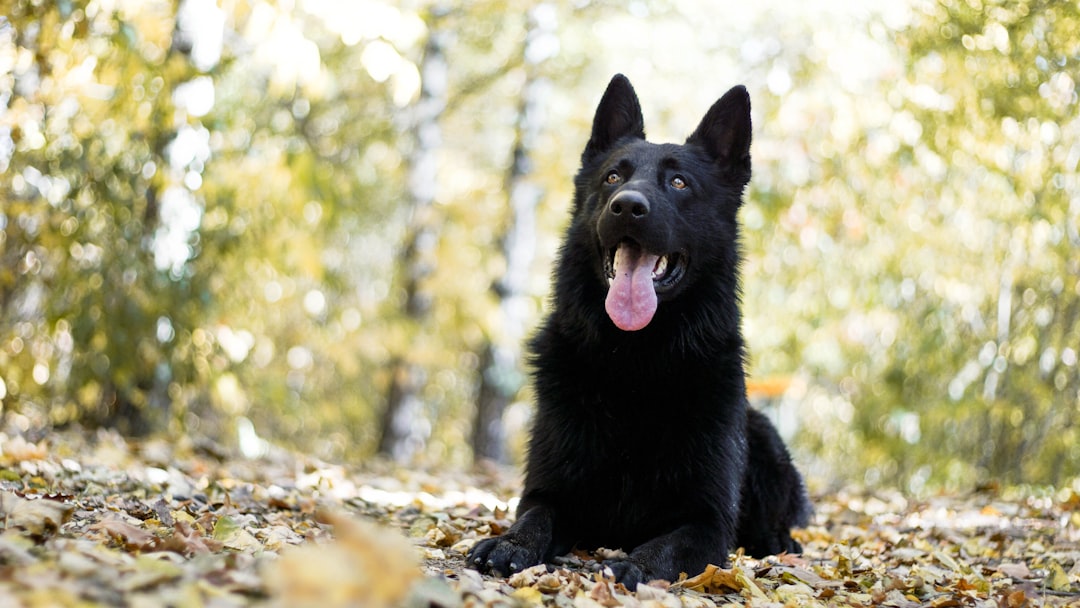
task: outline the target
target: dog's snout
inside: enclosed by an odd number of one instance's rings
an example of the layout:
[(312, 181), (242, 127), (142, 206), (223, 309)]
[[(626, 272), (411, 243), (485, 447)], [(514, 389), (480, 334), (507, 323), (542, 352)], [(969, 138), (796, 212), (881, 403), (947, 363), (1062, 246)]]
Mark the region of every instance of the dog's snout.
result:
[(626, 213), (633, 218), (641, 218), (649, 214), (650, 210), (649, 202), (645, 195), (637, 191), (629, 190), (620, 192), (613, 196), (609, 203), (609, 212), (614, 215), (620, 216)]
[(603, 207), (598, 219), (597, 230), (604, 248), (614, 247), (623, 240), (629, 239), (653, 251), (668, 251), (667, 239), (670, 228), (665, 221), (667, 214), (663, 201), (651, 200), (646, 193), (636, 189), (624, 189), (615, 193)]

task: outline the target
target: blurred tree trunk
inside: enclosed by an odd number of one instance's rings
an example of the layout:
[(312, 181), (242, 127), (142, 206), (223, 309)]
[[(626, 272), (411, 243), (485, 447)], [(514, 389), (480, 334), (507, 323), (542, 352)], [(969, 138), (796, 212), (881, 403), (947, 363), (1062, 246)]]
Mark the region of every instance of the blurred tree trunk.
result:
[(413, 149), (406, 159), (406, 201), (409, 217), (399, 272), (405, 291), (404, 313), (408, 339), (391, 361), (391, 379), (381, 424), (378, 452), (400, 462), (408, 461), (426, 442), (431, 429), (421, 396), (427, 373), (409, 352), (417, 333), (421, 332), (429, 317), (432, 297), (424, 282), (436, 268), (437, 229), (433, 209), (437, 191), (438, 154), (442, 143), (440, 119), (446, 109), (448, 70), (445, 49), (447, 32), (440, 31), (437, 21), (442, 12), (433, 8), (428, 24), (429, 34), (421, 61), (421, 91), (412, 111), (410, 128)]
[(502, 253), (505, 260), (505, 274), (494, 286), (499, 302), (501, 326), (492, 330), (481, 356), (481, 375), (472, 434), (473, 461), (489, 460), (502, 463), (505, 459), (505, 438), (503, 414), (523, 385), (521, 353), (529, 307), (527, 288), (531, 265), (535, 252), (535, 210), (544, 193), (531, 179), (532, 163), (531, 156), (543, 122), (542, 116), (551, 83), (543, 76), (541, 64), (555, 52), (554, 36), (557, 23), (555, 9), (551, 4), (541, 3), (528, 12), (528, 34), (523, 50), (523, 61), (526, 77), (522, 90), (515, 128), (515, 144), (506, 190), (509, 194), (509, 213), (502, 241)]

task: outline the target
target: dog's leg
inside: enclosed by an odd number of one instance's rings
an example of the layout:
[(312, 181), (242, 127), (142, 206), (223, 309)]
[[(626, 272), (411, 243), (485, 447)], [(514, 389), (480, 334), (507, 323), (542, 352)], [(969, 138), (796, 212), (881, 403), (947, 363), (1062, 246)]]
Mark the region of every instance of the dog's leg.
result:
[(466, 558), (467, 565), (480, 571), (500, 576), (507, 576), (549, 559), (553, 544), (555, 519), (553, 509), (541, 503), (520, 514), (516, 522), (504, 535), (483, 540), (475, 545)]
[(748, 555), (759, 557), (785, 552), (801, 554), (802, 548), (790, 535), (791, 528), (806, 526), (812, 509), (801, 476), (792, 463), (788, 451), (772, 423), (759, 410), (749, 409), (748, 416), (749, 459), (743, 486), (740, 521), (737, 544), (745, 549)]
[(719, 525), (695, 523), (682, 526), (669, 533), (655, 538), (637, 547), (625, 559), (611, 560), (604, 563), (612, 570), (617, 581), (624, 584), (629, 590), (635, 591), (638, 583), (646, 583), (651, 580), (662, 579), (675, 582), (684, 571), (688, 576), (694, 576), (702, 572), (709, 563), (724, 566), (727, 562), (727, 550), (733, 539), (731, 533), (725, 534)]

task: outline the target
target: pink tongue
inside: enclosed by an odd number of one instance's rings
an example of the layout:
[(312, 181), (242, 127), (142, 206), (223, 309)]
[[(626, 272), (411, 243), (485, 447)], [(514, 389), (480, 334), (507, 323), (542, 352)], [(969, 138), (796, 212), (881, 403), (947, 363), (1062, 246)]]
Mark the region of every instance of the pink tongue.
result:
[(615, 275), (606, 299), (606, 311), (616, 326), (625, 331), (635, 331), (644, 328), (654, 316), (657, 306), (657, 299), (653, 284), (652, 275), (659, 256), (644, 252), (637, 246), (626, 243), (619, 245), (615, 255), (614, 264)]

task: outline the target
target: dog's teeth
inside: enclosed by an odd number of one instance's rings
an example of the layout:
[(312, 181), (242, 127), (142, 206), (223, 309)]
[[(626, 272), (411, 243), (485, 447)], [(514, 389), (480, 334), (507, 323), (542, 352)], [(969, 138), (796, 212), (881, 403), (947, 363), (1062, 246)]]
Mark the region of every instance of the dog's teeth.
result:
[(661, 256), (658, 260), (654, 269), (652, 273), (652, 278), (656, 279), (664, 276), (668, 262), (667, 256)]

